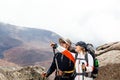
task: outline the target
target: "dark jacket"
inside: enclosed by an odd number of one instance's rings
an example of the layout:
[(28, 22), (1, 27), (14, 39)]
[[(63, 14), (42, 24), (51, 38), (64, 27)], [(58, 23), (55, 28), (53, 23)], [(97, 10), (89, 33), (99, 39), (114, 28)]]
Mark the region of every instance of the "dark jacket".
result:
[(63, 55), (59, 52), (57, 52), (54, 57), (53, 60), (53, 61), (50, 67), (47, 72), (47, 77), (51, 74), (56, 70), (56, 68), (55, 57), (57, 60), (59, 69), (62, 71), (69, 71), (74, 70), (74, 63), (65, 56)]

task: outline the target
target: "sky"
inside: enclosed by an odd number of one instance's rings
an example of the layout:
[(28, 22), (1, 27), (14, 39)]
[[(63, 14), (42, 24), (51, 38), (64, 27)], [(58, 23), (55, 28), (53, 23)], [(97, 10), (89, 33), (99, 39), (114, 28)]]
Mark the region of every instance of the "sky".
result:
[(19, 26), (22, 28), (23, 27), (29, 27), (33, 28), (44, 29), (48, 30), (53, 31), (62, 36), (65, 38), (69, 38), (70, 39), (74, 42), (80, 41), (80, 40), (92, 43), (99, 44), (110, 42), (120, 41), (120, 0), (0, 0), (0, 22), (7, 23)]

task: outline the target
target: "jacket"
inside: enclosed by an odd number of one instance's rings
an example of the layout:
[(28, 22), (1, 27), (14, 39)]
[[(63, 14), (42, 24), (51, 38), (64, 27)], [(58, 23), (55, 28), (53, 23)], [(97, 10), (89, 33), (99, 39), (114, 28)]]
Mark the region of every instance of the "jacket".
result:
[[(74, 63), (65, 56), (59, 52), (57, 52), (54, 57), (51, 65), (47, 72), (47, 77), (54, 72), (57, 68), (55, 61), (55, 57), (57, 59), (58, 67), (60, 70), (64, 72), (65, 71), (70, 71), (74, 70)], [(71, 76), (71, 75), (70, 74), (70, 76)]]

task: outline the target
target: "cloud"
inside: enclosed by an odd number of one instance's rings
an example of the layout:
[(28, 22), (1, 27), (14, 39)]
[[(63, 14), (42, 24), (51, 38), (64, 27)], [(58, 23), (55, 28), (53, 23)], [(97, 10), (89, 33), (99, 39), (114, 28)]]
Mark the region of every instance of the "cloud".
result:
[(82, 40), (90, 42), (97, 44), (106, 43), (104, 42), (119, 41), (120, 39), (119, 37), (118, 37), (120, 33), (119, 29), (120, 25), (120, 1), (118, 0), (59, 0), (61, 1), (57, 0), (0, 0), (0, 9), (1, 11), (0, 16), (0, 20), (1, 22), (10, 23), (16, 25), (26, 27), (24, 26), (29, 27), (40, 28), (50, 30), (55, 32), (61, 35), (61, 36), (70, 38), (72, 41), (76, 42), (80, 40)]

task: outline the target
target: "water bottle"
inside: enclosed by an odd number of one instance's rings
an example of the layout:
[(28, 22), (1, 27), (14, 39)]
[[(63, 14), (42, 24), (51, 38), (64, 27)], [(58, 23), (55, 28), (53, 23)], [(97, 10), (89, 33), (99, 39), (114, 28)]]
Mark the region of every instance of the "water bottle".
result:
[(95, 67), (99, 67), (99, 63), (97, 57), (95, 60)]

